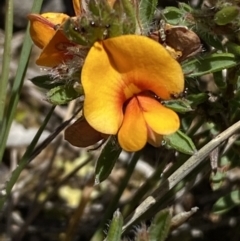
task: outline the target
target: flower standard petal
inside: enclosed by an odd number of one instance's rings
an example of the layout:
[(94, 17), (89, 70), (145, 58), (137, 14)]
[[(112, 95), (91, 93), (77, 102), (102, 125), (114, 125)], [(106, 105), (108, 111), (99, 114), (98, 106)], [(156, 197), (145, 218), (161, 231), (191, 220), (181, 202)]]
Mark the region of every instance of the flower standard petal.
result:
[(46, 46), (55, 33), (56, 32), (54, 28), (56, 25), (61, 24), (68, 18), (68, 15), (60, 13), (45, 13), (40, 15), (38, 14), (30, 14), (29, 13), (28, 18), (30, 21), (30, 34), (35, 45), (42, 49)]
[(129, 151), (137, 151), (143, 148), (145, 145), (147, 141), (147, 128), (142, 111), (140, 108), (138, 101), (136, 97), (133, 97), (129, 102), (126, 107), (126, 108), (122, 125), (120, 128), (118, 135), (118, 140), (120, 145), (124, 150)]
[(87, 120), (94, 128), (100, 132), (108, 134), (116, 134), (122, 122), (123, 116), (122, 110), (125, 99), (123, 91), (124, 83), (123, 83), (121, 74), (112, 66), (109, 60), (109, 57), (103, 48), (101, 42), (96, 42), (89, 52), (85, 61), (82, 71), (81, 75), (82, 83), (84, 90), (85, 94), (84, 109), (84, 115)]
[(178, 130), (180, 125), (180, 123), (178, 115), (173, 111), (172, 110), (165, 107), (156, 100), (148, 96), (140, 96), (140, 94), (137, 98), (142, 110), (144, 118), (148, 126), (155, 132), (162, 135), (166, 135), (171, 134)]
[(182, 92), (184, 87), (184, 76), (181, 67), (177, 61), (173, 59), (163, 46), (156, 42), (146, 37), (133, 35), (126, 35), (118, 37), (107, 39), (103, 41), (103, 47), (109, 57), (110, 64), (124, 77), (124, 81), (127, 86), (130, 84), (137, 86), (140, 90), (150, 90), (163, 99), (169, 99), (174, 94), (178, 94)]

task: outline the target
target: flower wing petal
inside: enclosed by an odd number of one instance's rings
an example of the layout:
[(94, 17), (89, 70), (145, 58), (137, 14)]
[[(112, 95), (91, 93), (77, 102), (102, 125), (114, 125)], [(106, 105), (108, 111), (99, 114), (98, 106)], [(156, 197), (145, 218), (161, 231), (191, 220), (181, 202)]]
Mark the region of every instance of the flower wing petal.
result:
[(85, 61), (82, 71), (81, 77), (84, 90), (85, 94), (84, 111), (84, 115), (87, 120), (94, 128), (100, 132), (108, 134), (116, 134), (122, 122), (123, 116), (122, 110), (123, 104), (125, 100), (123, 94), (123, 83), (121, 80), (121, 75), (110, 65), (109, 59), (100, 42), (96, 42), (89, 52)]
[(150, 90), (163, 99), (169, 99), (174, 94), (178, 94), (182, 92), (184, 87), (184, 76), (181, 67), (177, 61), (173, 59), (163, 46), (149, 38), (144, 36), (128, 35), (107, 39), (103, 41), (103, 46), (108, 55), (110, 64), (120, 73), (125, 77), (124, 80), (127, 87), (132, 84), (143, 90)]
[(46, 46), (41, 53), (39, 57), (36, 61), (37, 65), (49, 67), (53, 67), (63, 62), (68, 59), (72, 58), (72, 55), (68, 54), (67, 48), (74, 45), (65, 37), (65, 36), (61, 30), (57, 30), (54, 35)]
[(127, 105), (124, 116), (123, 122), (118, 134), (118, 140), (120, 145), (124, 150), (129, 151), (137, 151), (143, 148), (147, 141), (147, 127), (142, 112), (139, 107), (138, 101), (134, 96)]
[(41, 49), (45, 47), (51, 39), (55, 33), (55, 28), (54, 30), (55, 25), (60, 24), (62, 24), (68, 17), (68, 15), (60, 13), (45, 13), (41, 15), (37, 14), (30, 14), (29, 13), (28, 18), (30, 21), (30, 34), (35, 45), (36, 45)]
[(144, 118), (148, 126), (155, 132), (161, 135), (166, 135), (171, 134), (178, 130), (180, 125), (179, 117), (178, 116), (175, 112), (170, 109), (165, 107), (156, 100), (148, 96), (138, 96), (139, 105), (141, 106), (143, 113)]

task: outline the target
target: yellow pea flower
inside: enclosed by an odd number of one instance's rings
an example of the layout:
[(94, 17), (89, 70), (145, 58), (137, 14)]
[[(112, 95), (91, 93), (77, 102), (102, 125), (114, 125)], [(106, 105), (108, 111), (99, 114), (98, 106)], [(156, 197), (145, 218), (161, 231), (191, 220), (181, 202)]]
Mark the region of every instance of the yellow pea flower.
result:
[(182, 92), (184, 87), (184, 79), (182, 70), (180, 66), (160, 44), (144, 36), (128, 35), (107, 39), (100, 42), (96, 42), (90, 50), (83, 66), (81, 77), (85, 95), (84, 108), (84, 115), (87, 121), (92, 128), (101, 133), (109, 135), (113, 135), (117, 134), (119, 143), (124, 150), (129, 151), (137, 151), (143, 148), (147, 141), (154, 146), (160, 146), (162, 135), (172, 134), (179, 129), (180, 123), (178, 116), (175, 112), (163, 106), (155, 97), (155, 95), (164, 100), (169, 99), (174, 95)]
[[(65, 36), (63, 32), (60, 27), (69, 17), (68, 15), (61, 13), (47, 12), (49, 13), (37, 14), (29, 14), (28, 17), (30, 21), (30, 34), (33, 41), (35, 45), (42, 49), (42, 51), (39, 57), (36, 61), (36, 64), (43, 66), (49, 67), (53, 67), (59, 64), (72, 57), (72, 55), (68, 53), (67, 48), (76, 44), (71, 43)], [(74, 10), (76, 15), (80, 15), (83, 11), (82, 6), (80, 0), (73, 0), (73, 4)]]

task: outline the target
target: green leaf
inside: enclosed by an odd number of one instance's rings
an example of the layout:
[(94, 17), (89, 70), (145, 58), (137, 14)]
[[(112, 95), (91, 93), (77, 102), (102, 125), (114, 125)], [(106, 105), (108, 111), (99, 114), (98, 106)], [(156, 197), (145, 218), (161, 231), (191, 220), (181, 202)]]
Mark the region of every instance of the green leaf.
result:
[(89, 23), (88, 18), (87, 20), (85, 16), (83, 16), (76, 19), (71, 18), (67, 19), (63, 25), (63, 29), (64, 33), (69, 40), (80, 45), (86, 46), (87, 44), (88, 46), (88, 41), (85, 36), (80, 32), (84, 30), (85, 32), (85, 26), (89, 27)]
[(96, 0), (89, 0), (88, 3), (88, 8), (92, 15), (96, 15), (94, 16), (99, 17), (100, 22), (101, 21), (105, 18), (109, 16), (111, 12), (111, 8), (107, 0), (100, 0), (102, 1)]
[(53, 88), (47, 92), (47, 98), (49, 102), (55, 105), (59, 105), (66, 104), (72, 100), (75, 99), (83, 94), (84, 93), (77, 92), (74, 88), (73, 86), (69, 86), (63, 85), (61, 86), (60, 86)]
[(231, 191), (230, 193), (223, 197), (219, 198), (213, 206), (212, 211), (213, 213), (218, 214), (223, 214), (227, 212), (236, 206), (240, 205), (240, 190), (233, 190), (235, 191)]
[(227, 48), (228, 52), (232, 53), (239, 57), (240, 57), (240, 45), (236, 44), (232, 42), (228, 41), (225, 45)]
[(122, 21), (123, 5), (122, 7), (121, 1), (115, 1), (114, 6), (113, 4), (113, 9), (115, 13), (114, 13), (112, 18), (111, 21), (111, 26), (108, 30), (108, 35), (110, 38), (119, 36), (123, 34), (123, 24), (121, 23)]
[(87, 15), (82, 15), (82, 16), (74, 18), (69, 18), (63, 25), (63, 29), (64, 33), (69, 40), (80, 45), (86, 46), (92, 46), (96, 41), (105, 39), (106, 38), (109, 20), (106, 23), (104, 18), (99, 20), (99, 18), (95, 16), (95, 18), (89, 19)]
[(48, 89), (48, 90), (61, 85), (64, 85), (64, 81), (60, 82), (53, 81), (52, 77), (49, 75), (41, 75), (43, 76), (38, 76), (31, 79), (30, 80), (33, 84), (41, 88)]
[(216, 174), (215, 172), (213, 172), (211, 173), (210, 178), (210, 184), (213, 191), (214, 189), (214, 191), (222, 187), (224, 181), (226, 176), (226, 172), (225, 172), (222, 170), (217, 170)]
[(178, 5), (181, 10), (186, 12), (187, 13), (191, 13), (193, 10), (193, 8), (189, 5), (183, 2), (179, 2)]
[(190, 104), (192, 104), (186, 99), (180, 99), (178, 100), (174, 100), (164, 101), (164, 106), (165, 106), (177, 112), (181, 113), (185, 113), (191, 111), (193, 111), (193, 109), (192, 109)]
[(111, 220), (110, 226), (106, 239), (103, 241), (120, 241), (121, 239), (122, 230), (123, 222), (123, 218), (119, 210), (118, 210), (114, 212), (112, 222)]
[(169, 146), (175, 149), (180, 152), (185, 154), (192, 155), (196, 152), (196, 148), (190, 137), (189, 137), (185, 134), (179, 130), (173, 134), (169, 135), (165, 135), (163, 138)]
[(178, 25), (182, 16), (183, 16), (183, 13), (181, 9), (174, 7), (166, 7), (162, 12), (167, 23), (168, 22), (170, 24), (174, 25)]
[(217, 49), (218, 50), (223, 50), (223, 47), (221, 39), (216, 35), (212, 35), (212, 34), (205, 31), (197, 31), (198, 29), (196, 31), (201, 38), (202, 39), (210, 46), (211, 46)]
[(237, 6), (227, 6), (223, 8), (214, 15), (214, 22), (218, 25), (225, 25), (231, 22), (235, 19), (236, 19), (239, 14), (239, 10)]
[(141, 24), (142, 25), (144, 29), (148, 30), (149, 27), (152, 21), (153, 21), (154, 13), (156, 9), (158, 1), (156, 0), (142, 0), (140, 1), (139, 10), (139, 16)]
[(220, 90), (225, 90), (227, 86), (227, 84), (222, 72), (223, 71), (221, 71), (213, 73), (214, 81), (216, 85), (217, 85)]
[(117, 10), (118, 10), (118, 15), (120, 22), (120, 23), (122, 26), (123, 35), (124, 34), (131, 34), (135, 33), (136, 27), (136, 12), (132, 3), (128, 0), (122, 0), (120, 1), (115, 1), (113, 8)]
[(187, 96), (187, 98), (193, 108), (204, 102), (208, 99), (208, 97), (207, 93), (199, 93), (197, 94), (192, 94)]
[(171, 216), (169, 210), (162, 210), (156, 215), (149, 229), (149, 241), (164, 241), (168, 235), (171, 223)]
[(110, 174), (122, 150), (118, 143), (117, 144), (116, 138), (115, 136), (111, 136), (104, 147), (97, 161), (95, 169), (95, 184), (98, 184), (105, 180)]
[(189, 77), (195, 77), (204, 75), (210, 73), (221, 71), (221, 70), (233, 67), (239, 64), (239, 60), (236, 58), (234, 54), (228, 53), (215, 53), (208, 56), (201, 58), (196, 58), (192, 60), (183, 63), (182, 67), (188, 78)]

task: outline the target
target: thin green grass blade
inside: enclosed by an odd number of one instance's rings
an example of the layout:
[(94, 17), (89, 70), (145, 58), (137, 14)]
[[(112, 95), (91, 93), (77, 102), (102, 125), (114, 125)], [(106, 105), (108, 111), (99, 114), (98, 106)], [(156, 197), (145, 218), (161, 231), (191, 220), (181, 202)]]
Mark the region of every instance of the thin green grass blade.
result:
[(130, 161), (126, 170), (126, 174), (125, 175), (121, 181), (120, 185), (119, 185), (117, 193), (115, 195), (108, 206), (108, 207), (105, 212), (105, 214), (99, 226), (99, 228), (92, 238), (91, 237), (91, 241), (101, 240), (98, 238), (102, 236), (100, 234), (102, 231), (102, 229), (106, 223), (111, 217), (116, 209), (119, 202), (121, 196), (126, 187), (129, 182), (130, 178), (132, 175), (136, 165), (141, 155), (141, 151), (139, 151), (134, 153), (133, 153)]
[(213, 139), (209, 142), (193, 155), (180, 167), (173, 173), (163, 182), (162, 182), (158, 188), (137, 207), (138, 212), (134, 213), (126, 219), (125, 224), (123, 228), (123, 233), (127, 230), (134, 224), (138, 222), (141, 218), (143, 216), (152, 208), (156, 208), (156, 206), (160, 206), (163, 197), (167, 195), (167, 193), (174, 189), (183, 179), (205, 160), (209, 153), (239, 130), (240, 128), (240, 121), (238, 121)]
[[(1, 142), (0, 149), (0, 163), (2, 160), (2, 158), (5, 148), (8, 135), (16, 110), (19, 99), (20, 94), (22, 87), (27, 67), (30, 54), (32, 45), (32, 43), (29, 32), (29, 24), (26, 31), (26, 32), (24, 41), (19, 61), (19, 63), (16, 75), (11, 93), (11, 96), (9, 105), (6, 109), (6, 113), (3, 119), (1, 123), (0, 121), (0, 138)], [(35, 0), (31, 11), (32, 12), (36, 13), (40, 11), (42, 4), (43, 0)]]
[(8, 81), (10, 68), (11, 54), (11, 42), (13, 31), (13, 0), (10, 0), (6, 2), (6, 10), (5, 27), (5, 31), (4, 50), (2, 68), (2, 73), (0, 83), (0, 123), (1, 123), (3, 119), (5, 106), (6, 102), (7, 90)]
[(0, 198), (0, 210), (1, 210), (5, 202), (10, 194), (13, 187), (20, 175), (22, 171), (26, 166), (29, 162), (29, 160), (34, 149), (38, 141), (48, 122), (54, 111), (55, 107), (53, 105), (49, 112), (40, 128), (39, 129), (31, 143), (28, 147), (25, 153), (21, 159), (17, 168), (13, 171), (9, 181), (6, 184), (6, 189), (4, 195), (3, 194)]

